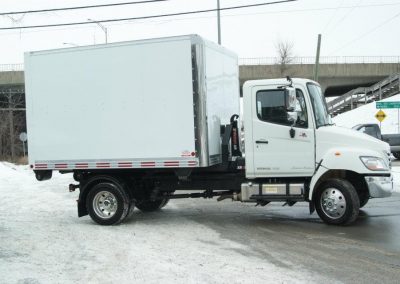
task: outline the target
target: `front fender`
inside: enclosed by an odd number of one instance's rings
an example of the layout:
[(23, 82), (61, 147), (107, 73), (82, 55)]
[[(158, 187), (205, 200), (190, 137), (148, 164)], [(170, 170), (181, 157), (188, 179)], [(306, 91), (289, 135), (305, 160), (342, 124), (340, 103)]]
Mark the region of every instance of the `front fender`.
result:
[(321, 177), (329, 171), (333, 170), (338, 171), (351, 171), (363, 175), (384, 174), (388, 174), (388, 171), (372, 171), (367, 169), (362, 162), (360, 158), (362, 156), (372, 156), (381, 158), (385, 158), (384, 153), (380, 153), (376, 151), (363, 148), (357, 148), (339, 147), (337, 148), (328, 150), (319, 161), (320, 165), (317, 169), (312, 178), (310, 184), (310, 188), (308, 198), (310, 200), (312, 200), (315, 189), (319, 184)]

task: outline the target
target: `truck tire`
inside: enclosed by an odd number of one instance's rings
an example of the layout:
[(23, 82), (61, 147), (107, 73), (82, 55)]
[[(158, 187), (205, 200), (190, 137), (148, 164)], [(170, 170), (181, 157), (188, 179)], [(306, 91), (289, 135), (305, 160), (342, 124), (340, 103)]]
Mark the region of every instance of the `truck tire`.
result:
[(355, 221), (359, 215), (360, 201), (357, 192), (351, 183), (342, 179), (330, 179), (322, 184), (318, 187), (314, 201), (316, 210), (320, 218), (327, 224), (342, 225), (347, 225)]
[(169, 199), (166, 198), (162, 199), (153, 201), (149, 200), (144, 200), (136, 204), (136, 207), (143, 212), (151, 212), (159, 210), (165, 206), (168, 203)]
[(107, 181), (108, 182), (102, 182), (95, 185), (90, 190), (87, 196), (86, 201), (87, 210), (92, 220), (101, 225), (114, 225), (119, 223), (123, 221), (127, 215), (130, 210), (130, 202), (129, 198), (122, 185), (115, 183)]

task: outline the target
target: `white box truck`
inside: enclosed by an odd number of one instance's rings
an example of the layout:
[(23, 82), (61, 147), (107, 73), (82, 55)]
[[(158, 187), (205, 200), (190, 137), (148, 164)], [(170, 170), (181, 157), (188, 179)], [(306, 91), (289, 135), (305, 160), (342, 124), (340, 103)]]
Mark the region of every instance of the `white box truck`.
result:
[[(38, 180), (48, 180), (54, 170), (64, 173), (72, 173), (78, 184), (69, 184), (70, 192), (79, 187), (78, 216), (90, 215), (95, 222), (104, 225), (116, 224), (123, 221), (136, 208), (142, 211), (160, 210), (173, 198), (210, 198), (218, 196), (218, 200), (229, 199), (266, 205), (273, 201), (282, 201), (291, 206), (300, 201), (309, 202), (311, 214), (315, 209), (323, 221), (330, 224), (350, 224), (357, 218), (359, 210), (370, 198), (390, 196), (393, 189), (388, 144), (361, 133), (333, 126), (327, 113), (325, 101), (318, 83), (305, 79), (281, 79), (249, 81), (243, 85), (243, 126), (238, 118), (240, 97), (237, 55), (230, 51), (195, 35), (181, 36), (25, 53), (25, 74), (29, 155), (29, 162)], [(244, 144), (241, 139), (244, 125)]]

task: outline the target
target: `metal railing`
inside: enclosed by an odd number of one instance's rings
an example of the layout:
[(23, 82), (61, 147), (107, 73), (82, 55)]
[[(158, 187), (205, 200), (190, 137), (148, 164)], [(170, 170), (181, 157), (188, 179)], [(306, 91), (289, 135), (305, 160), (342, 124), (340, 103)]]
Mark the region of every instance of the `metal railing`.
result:
[(0, 64), (0, 72), (15, 71), (23, 71), (24, 69), (24, 64), (22, 63), (18, 63), (20, 64)]
[[(400, 56), (329, 56), (327, 57), (320, 57), (320, 64), (360, 64), (364, 63), (368, 64), (379, 63), (400, 63)], [(279, 64), (280, 61), (278, 57), (261, 57), (257, 58), (239, 58), (239, 65), (274, 65)], [(309, 56), (311, 57), (290, 57), (287, 64), (315, 64), (315, 57)]]
[(370, 102), (383, 99), (399, 93), (400, 91), (400, 73), (392, 75), (377, 83), (369, 87), (361, 87), (354, 89), (339, 97), (327, 103), (328, 111), (331, 115), (335, 115), (358, 107), (358, 106), (366, 104)]

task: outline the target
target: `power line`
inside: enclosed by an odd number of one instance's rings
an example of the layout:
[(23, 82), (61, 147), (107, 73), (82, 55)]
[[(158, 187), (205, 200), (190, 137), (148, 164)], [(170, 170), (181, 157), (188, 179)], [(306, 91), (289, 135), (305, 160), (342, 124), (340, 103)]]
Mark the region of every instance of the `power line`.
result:
[(336, 8), (332, 16), (325, 26), (323, 30), (322, 29), (322, 33), (324, 32), (331, 23), (335, 16), (336, 16), (338, 9), (340, 9), (344, 1), (345, 0), (342, 0), (340, 3), (340, 5), (336, 7)]
[(337, 49), (330, 53), (329, 53), (330, 55), (357, 41), (373, 32), (390, 22), (396, 18), (400, 16), (400, 13), (397, 13), (397, 14), (383, 22), (371, 29), (367, 32), (352, 40), (346, 43)]
[(330, 29), (330, 33), (332, 33), (338, 26), (339, 25), (344, 22), (345, 19), (359, 6), (362, 0), (359, 0), (356, 5), (352, 7), (349, 11), (338, 20), (337, 25), (334, 26), (333, 29)]
[(10, 15), (23, 14), (36, 13), (51, 12), (60, 11), (75, 10), (82, 9), (99, 8), (115, 6), (129, 5), (142, 4), (158, 2), (163, 2), (168, 1), (170, 0), (147, 0), (145, 1), (128, 2), (116, 3), (104, 4), (94, 5), (80, 6), (74, 7), (54, 8), (49, 9), (31, 10), (24, 11), (4, 12), (0, 13), (0, 16)]
[[(291, 13), (300, 13), (309, 12), (324, 11), (335, 10), (339, 7), (326, 7), (324, 8), (315, 8), (301, 9), (279, 10), (272, 11), (254, 12), (239, 13), (227, 14), (223, 16), (225, 17), (247, 16), (256, 15), (274, 14)], [(215, 18), (217, 15), (212, 15), (208, 16), (185, 17), (168, 20), (160, 20), (146, 21), (146, 19), (143, 21), (135, 21), (117, 22), (109, 25), (111, 26), (116, 25), (129, 25), (134, 23), (137, 24), (145, 24), (150, 23), (161, 24), (173, 21), (182, 21), (198, 19), (204, 19)], [(392, 2), (394, 3), (376, 4), (372, 4), (353, 6), (343, 6), (338, 9), (361, 8), (381, 7), (388, 6), (395, 6), (400, 5), (400, 2)], [(72, 29), (81, 29), (86, 27), (77, 26), (77, 27), (62, 28), (52, 29), (58, 31)], [(42, 32), (45, 30), (35, 30), (33, 29), (28, 32), (28, 28), (24, 33), (31, 33)], [(0, 36), (12, 34), (19, 31), (1, 32)]]
[[(175, 16), (194, 14), (206, 13), (213, 12), (217, 11), (219, 9), (207, 9), (205, 10), (201, 10), (184, 12), (165, 14), (154, 15), (137, 17), (125, 18), (114, 19), (98, 20), (96, 22), (100, 23), (117, 22), (133, 20), (140, 20), (145, 19), (166, 17)], [(0, 28), (0, 30), (12, 30), (19, 29), (42, 28), (64, 26), (82, 25), (93, 24), (90, 22), (73, 22), (71, 23), (52, 24), (42, 25), (37, 25), (14, 27), (10, 27)], [(264, 6), (268, 5), (279, 4), (298, 1), (299, 0), (282, 0), (280, 1), (269, 2), (254, 4), (244, 5), (221, 8), (220, 7), (219, 11), (238, 9), (244, 8)]]

